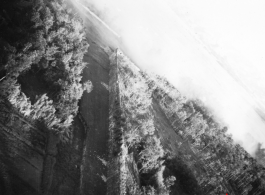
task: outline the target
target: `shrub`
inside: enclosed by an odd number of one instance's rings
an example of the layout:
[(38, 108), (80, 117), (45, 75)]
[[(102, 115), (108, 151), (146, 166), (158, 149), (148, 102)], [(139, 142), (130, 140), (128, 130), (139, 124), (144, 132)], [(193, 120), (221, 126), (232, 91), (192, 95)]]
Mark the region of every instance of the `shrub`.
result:
[(156, 137), (154, 136), (150, 137), (152, 136), (148, 137), (144, 143), (144, 148), (140, 153), (141, 171), (145, 173), (153, 169), (155, 169), (159, 167), (162, 163), (160, 160), (164, 155), (164, 151), (161, 145), (160, 140)]

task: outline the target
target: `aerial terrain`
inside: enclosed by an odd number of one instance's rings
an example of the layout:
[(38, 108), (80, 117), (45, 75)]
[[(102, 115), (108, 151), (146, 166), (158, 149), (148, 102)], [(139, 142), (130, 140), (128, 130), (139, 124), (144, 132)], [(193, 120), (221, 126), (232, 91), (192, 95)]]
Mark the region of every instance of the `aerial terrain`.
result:
[(93, 12), (93, 7), (85, 7), (86, 14), (82, 16), (76, 6), (70, 2), (50, 0), (1, 0), (0, 6), (0, 194), (7, 195), (179, 195), (265, 195), (265, 151), (259, 147), (254, 156), (249, 154), (243, 147), (234, 141), (227, 126), (218, 119), (207, 105), (199, 99), (186, 97), (164, 77), (141, 69), (119, 46), (119, 36)]

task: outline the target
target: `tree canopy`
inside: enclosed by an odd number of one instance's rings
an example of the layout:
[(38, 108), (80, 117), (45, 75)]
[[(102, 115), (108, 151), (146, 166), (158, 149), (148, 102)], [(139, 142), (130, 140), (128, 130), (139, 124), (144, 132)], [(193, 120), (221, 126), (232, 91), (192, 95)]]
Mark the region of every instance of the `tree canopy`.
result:
[[(3, 9), (0, 10), (0, 87), (0, 93), (10, 101), (22, 113), (35, 119), (43, 119), (49, 128), (62, 133), (67, 131), (72, 122), (73, 118), (76, 114), (78, 109), (78, 103), (84, 91), (90, 92), (92, 89), (92, 84), (89, 80), (83, 84), (81, 83), (83, 70), (86, 65), (83, 61), (83, 57), (88, 47), (85, 35), (85, 31), (81, 19), (74, 15), (61, 1), (49, 0), (26, 1), (22, 0), (16, 1), (10, 1), (2, 0), (0, 5)], [(43, 83), (42, 88), (43, 94), (36, 94), (39, 98), (32, 99), (26, 95), (21, 89), (21, 85), (19, 79), (28, 74), (41, 75), (38, 79), (38, 83)], [(25, 78), (26, 85), (32, 85), (32, 80)]]

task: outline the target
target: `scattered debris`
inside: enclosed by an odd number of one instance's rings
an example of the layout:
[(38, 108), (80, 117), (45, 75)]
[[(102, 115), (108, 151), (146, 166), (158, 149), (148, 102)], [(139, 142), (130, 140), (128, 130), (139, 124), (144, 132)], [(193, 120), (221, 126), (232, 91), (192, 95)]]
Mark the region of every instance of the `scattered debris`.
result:
[(107, 181), (107, 178), (103, 175), (101, 175), (102, 180), (105, 182)]
[(96, 157), (101, 161), (103, 165), (107, 166), (107, 161), (103, 159), (98, 156)]

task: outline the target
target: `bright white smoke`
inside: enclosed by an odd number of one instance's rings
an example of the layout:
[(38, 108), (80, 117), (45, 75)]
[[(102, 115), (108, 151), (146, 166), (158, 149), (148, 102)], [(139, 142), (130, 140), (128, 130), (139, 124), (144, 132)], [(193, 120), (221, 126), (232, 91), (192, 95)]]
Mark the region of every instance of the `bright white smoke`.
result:
[[(181, 8), (177, 7), (173, 0), (85, 0), (71, 0), (84, 11), (84, 8), (81, 8), (79, 3), (90, 6), (91, 10), (99, 16), (104, 22), (98, 25), (109, 25), (111, 30), (106, 27), (106, 31), (113, 31), (119, 41), (114, 43), (118, 46), (140, 67), (167, 77), (183, 94), (190, 98), (198, 98), (205, 102), (205, 104), (211, 107), (219, 119), (225, 122), (229, 128), (229, 132), (233, 134), (234, 138), (244, 146), (249, 152), (253, 153), (257, 142), (265, 143), (265, 124), (253, 108), (257, 107), (257, 103), (241, 84), (237, 81), (232, 73), (228, 74), (229, 64), (225, 58), (223, 53), (218, 53), (218, 42), (213, 44), (212, 36), (201, 30), (202, 33), (198, 35), (195, 27), (190, 25), (189, 21), (185, 15), (178, 12)], [(235, 58), (229, 61), (238, 62)], [(202, 11), (206, 11), (201, 6)]]

